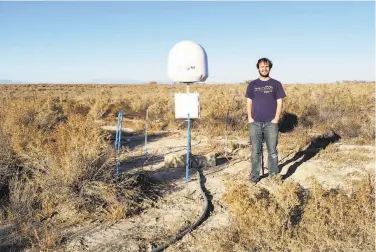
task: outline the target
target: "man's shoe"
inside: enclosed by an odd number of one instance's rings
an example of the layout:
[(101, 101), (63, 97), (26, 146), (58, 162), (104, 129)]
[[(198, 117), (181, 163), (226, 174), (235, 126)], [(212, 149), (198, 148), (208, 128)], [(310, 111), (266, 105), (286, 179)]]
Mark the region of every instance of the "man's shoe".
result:
[(256, 185), (260, 180), (259, 179), (255, 180), (254, 180), (250, 178), (249, 180), (252, 185)]

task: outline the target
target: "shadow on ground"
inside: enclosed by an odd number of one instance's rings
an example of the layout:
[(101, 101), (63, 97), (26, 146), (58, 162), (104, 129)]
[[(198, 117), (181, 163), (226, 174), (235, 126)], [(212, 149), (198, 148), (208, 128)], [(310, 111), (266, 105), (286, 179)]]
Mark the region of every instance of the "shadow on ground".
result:
[(23, 244), (27, 241), (22, 242), (18, 237), (19, 235), (15, 232), (11, 226), (4, 226), (0, 227), (0, 251), (9, 252), (23, 251), (26, 247), (27, 246)]
[(0, 244), (0, 251), (7, 252), (12, 252), (25, 251), (23, 250), (27, 247), (26, 246), (18, 245), (18, 243), (10, 244), (12, 243), (7, 242), (7, 244)]
[[(180, 147), (182, 148), (175, 149), (163, 154), (156, 155), (152, 153), (148, 153), (143, 155), (132, 157), (122, 162), (119, 168), (120, 172), (127, 172), (133, 169), (142, 168), (145, 166), (156, 165), (162, 162), (164, 162), (164, 156), (169, 154), (178, 152), (187, 149), (184, 147)], [(156, 140), (158, 139), (153, 139)]]
[[(188, 175), (186, 170), (186, 166), (171, 168), (165, 168), (163, 164), (164, 160), (164, 155), (159, 155), (157, 156), (150, 156), (148, 157), (144, 156), (140, 156), (132, 158), (132, 160), (122, 163), (120, 167), (120, 173), (132, 173), (136, 174), (140, 172), (149, 176), (159, 181), (167, 182), (177, 180), (183, 180), (188, 176), (189, 181), (193, 181), (197, 179), (191, 176), (195, 176), (200, 169), (195, 168), (194, 164), (195, 160), (191, 158), (191, 163), (188, 170)], [(226, 158), (224, 157), (218, 157), (216, 160), (216, 166), (210, 167), (204, 167), (200, 168), (206, 173), (207, 172), (211, 174), (217, 172), (226, 168), (232, 159), (231, 157)], [(146, 165), (158, 165), (162, 166), (151, 171), (147, 170), (136, 170), (137, 168), (141, 168)], [(174, 150), (170, 153), (175, 152)]]
[[(144, 132), (132, 132), (134, 133), (126, 132), (122, 132), (121, 141), (121, 146), (122, 148), (126, 148), (130, 150), (134, 150), (136, 148), (140, 146), (144, 146), (145, 144), (145, 137)], [(157, 133), (149, 134), (147, 137), (147, 143), (153, 142), (165, 137), (169, 136), (171, 134), (168, 132), (160, 132), (162, 133)], [(109, 140), (111, 141), (111, 145), (114, 146), (116, 139), (116, 131), (108, 131), (110, 135)]]
[(279, 131), (282, 133), (287, 133), (293, 131), (294, 128), (298, 126), (298, 117), (294, 114), (289, 113), (285, 113), (279, 122)]
[(333, 143), (338, 142), (341, 138), (339, 135), (334, 132), (331, 131), (324, 134), (313, 139), (312, 140), (310, 144), (305, 150), (297, 152), (293, 157), (285, 162), (279, 166), (279, 170), (281, 171), (283, 167), (290, 163), (302, 158), (300, 161), (296, 162), (292, 165), (291, 165), (286, 173), (282, 177), (283, 181), (284, 180), (291, 176), (297, 169), (300, 165), (316, 156), (320, 151), (324, 149), (329, 145)]

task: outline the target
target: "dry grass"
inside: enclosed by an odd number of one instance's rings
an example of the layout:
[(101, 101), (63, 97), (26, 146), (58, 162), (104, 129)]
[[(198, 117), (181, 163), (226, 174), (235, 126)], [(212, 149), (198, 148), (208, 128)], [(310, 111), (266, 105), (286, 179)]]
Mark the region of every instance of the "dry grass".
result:
[[(109, 136), (97, 127), (102, 123), (115, 125), (117, 112), (121, 109), (125, 110), (125, 120), (123, 126), (143, 131), (146, 108), (149, 108), (149, 134), (157, 130), (183, 128), (182, 120), (174, 120), (172, 93), (185, 92), (185, 85), (175, 85), (171, 91), (168, 85), (1, 85), (0, 108), (0, 180), (2, 203), (0, 211), (3, 223), (9, 222), (14, 223), (21, 237), (32, 245), (43, 250), (52, 249), (62, 239), (60, 231), (69, 226), (93, 218), (115, 221), (141, 210), (151, 186), (145, 177), (124, 177), (119, 181), (113, 180), (114, 152), (108, 140)], [(314, 250), (353, 248), (369, 249), (370, 222), (373, 210), (368, 187), (360, 187), (362, 194), (357, 194), (352, 199), (340, 194), (328, 193), (318, 189), (302, 203), (297, 187), (292, 185), (283, 188), (285, 204), (276, 198), (263, 192), (251, 193), (244, 185), (230, 191), (228, 199), (232, 210), (240, 221), (234, 233), (228, 233), (228, 239), (234, 239), (245, 246), (255, 246), (261, 249), (287, 250), (283, 248), (298, 248), (302, 250), (312, 250), (305, 244), (314, 244)], [(285, 100), (282, 124), (293, 130), (281, 133), (279, 146), (282, 155), (301, 150), (313, 138), (329, 130), (336, 132), (344, 142), (355, 144), (374, 144), (375, 136), (374, 121), (375, 103), (374, 83), (347, 83), (322, 85), (284, 85), (287, 95)], [(202, 118), (193, 123), (193, 132), (211, 137), (224, 136), (226, 115), (229, 111), (229, 138), (247, 136), (245, 90), (247, 85), (192, 85), (190, 92), (199, 92)], [(302, 209), (306, 210), (296, 225), (292, 219)], [(328, 216), (334, 216), (336, 223), (327, 224)], [(342, 204), (344, 213), (332, 208)], [(362, 216), (355, 218), (355, 211), (362, 211)], [(321, 244), (314, 239), (324, 239), (324, 233), (326, 238)], [(322, 216), (319, 222), (315, 216)], [(253, 197), (261, 197), (256, 202)], [(233, 246), (229, 243), (222, 246)]]
[(327, 163), (336, 165), (349, 166), (362, 166), (366, 163), (370, 163), (375, 161), (375, 151), (373, 150), (362, 148), (357, 148), (345, 150), (340, 150), (339, 145), (329, 145), (327, 148), (319, 152), (315, 159), (319, 159)]
[(303, 189), (295, 182), (283, 183), (276, 180), (277, 188), (271, 192), (259, 187), (252, 187), (248, 184), (230, 184), (229, 190), (223, 197), (235, 219), (234, 224), (229, 227), (218, 229), (202, 238), (204, 246), (203, 250), (214, 251), (374, 251), (375, 247), (374, 239), (375, 235), (375, 204), (374, 177), (357, 182), (354, 186), (354, 192), (350, 195), (341, 191), (335, 190), (327, 191), (318, 183), (308, 191)]
[(54, 97), (39, 98), (33, 97), (16, 99), (8, 102), (2, 109), (1, 132), (1, 181), (4, 191), (8, 191), (3, 199), (2, 211), (6, 222), (13, 223), (19, 234), (19, 240), (27, 241), (29, 245), (45, 250), (52, 249), (63, 239), (61, 232), (65, 228), (89, 219), (100, 219), (116, 221), (140, 210), (146, 195), (144, 186), (149, 186), (148, 181), (141, 177), (131, 177), (123, 176), (117, 182), (113, 175), (115, 159), (114, 151), (107, 140), (110, 137), (96, 126), (93, 118), (69, 108), (70, 103)]
[[(178, 126), (183, 120), (174, 120), (174, 105), (170, 95), (177, 92), (186, 92), (184, 85), (176, 85), (172, 88), (168, 85), (144, 85), (12, 85), (2, 85), (3, 100), (19, 99), (40, 100), (49, 97), (50, 103), (43, 106), (51, 112), (39, 116), (38, 120), (40, 125), (46, 124), (49, 118), (61, 116), (59, 108), (68, 111), (73, 114), (80, 114), (90, 117), (95, 120), (104, 120), (115, 124), (114, 118), (120, 109), (124, 109), (128, 118), (137, 118), (143, 120), (148, 106), (151, 131), (163, 128), (173, 128)], [(344, 84), (330, 84), (284, 85), (287, 94), (283, 110), (285, 115), (289, 115), (286, 122), (292, 124), (292, 119), (297, 118), (297, 130), (306, 131), (312, 131), (319, 134), (331, 129), (347, 141), (358, 144), (373, 144), (375, 137), (374, 125), (375, 97), (374, 83), (348, 83)], [(232, 136), (240, 135), (245, 136), (247, 115), (245, 107), (246, 103), (244, 96), (246, 84), (236, 85), (191, 85), (190, 92), (200, 92), (200, 102), (202, 118), (193, 123), (194, 130), (213, 135), (223, 135), (225, 128), (225, 120), (227, 112), (229, 112), (229, 131)], [(144, 124), (140, 123), (137, 128), (143, 129)]]

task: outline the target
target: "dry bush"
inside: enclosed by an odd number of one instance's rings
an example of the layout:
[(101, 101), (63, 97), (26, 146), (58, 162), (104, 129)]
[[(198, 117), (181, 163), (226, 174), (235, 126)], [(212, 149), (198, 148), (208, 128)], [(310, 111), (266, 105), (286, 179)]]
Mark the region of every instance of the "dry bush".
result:
[(18, 166), (17, 168), (18, 162), (17, 158), (11, 147), (10, 143), (10, 139), (6, 136), (1, 128), (0, 129), (0, 140), (1, 138), (0, 145), (0, 188), (2, 188), (5, 190), (8, 185), (9, 179), (17, 172)]
[(68, 119), (67, 123), (57, 126), (51, 134), (44, 134), (34, 126), (22, 128), (14, 127), (12, 141), (16, 153), (22, 164), (22, 175), (13, 177), (10, 184), (9, 207), (8, 211), (13, 217), (18, 227), (24, 231), (25, 238), (39, 239), (38, 244), (48, 238), (40, 234), (37, 238), (34, 234), (48, 227), (44, 222), (52, 220), (51, 228), (55, 230), (77, 222), (91, 211), (79, 208), (80, 192), (85, 184), (93, 180), (104, 180), (109, 179), (113, 163), (112, 152), (100, 136), (99, 132), (90, 121), (78, 116), (73, 116)]
[[(297, 184), (293, 182), (280, 183), (277, 179), (275, 189), (271, 192), (259, 187), (251, 187), (247, 184), (233, 184), (227, 193), (223, 197), (235, 219), (235, 224), (226, 230), (219, 230), (211, 236), (218, 242), (218, 246), (225, 245), (229, 251), (243, 251), (368, 251), (374, 251), (375, 217), (374, 177), (355, 182), (352, 194), (338, 190), (325, 190), (318, 182), (309, 190), (304, 190)], [(212, 250), (208, 244), (207, 250), (216, 251), (216, 249)]]
[(286, 89), (288, 97), (286, 99), (284, 110), (296, 115), (303, 127), (313, 129), (321, 133), (331, 129), (342, 137), (345, 141), (361, 144), (370, 144), (374, 143), (375, 135), (374, 125), (375, 99), (374, 101), (375, 93), (374, 84), (338, 84), (316, 85), (302, 85), (301, 87), (297, 85), (287, 86)]
[(41, 99), (26, 99), (21, 99), (9, 101), (6, 107), (3, 107), (1, 117), (5, 119), (0, 125), (0, 132), (3, 141), (0, 146), (0, 163), (1, 183), (8, 189), (6, 193), (2, 212), (7, 221), (14, 224), (20, 239), (32, 246), (45, 251), (54, 248), (62, 239), (62, 230), (90, 218), (116, 221), (142, 209), (142, 205), (150, 201), (148, 197), (152, 197), (152, 183), (145, 177), (123, 176), (118, 180), (114, 179), (115, 152), (107, 141), (108, 137), (94, 122), (93, 118), (79, 113), (70, 113), (68, 104), (63, 100), (53, 98)]
[[(150, 130), (171, 129), (182, 126), (183, 120), (174, 120), (174, 93), (186, 93), (186, 85), (151, 85), (146, 85), (22, 85), (15, 87), (11, 85), (6, 85), (2, 87), (7, 98), (2, 99), (34, 97), (57, 97), (63, 102), (63, 110), (66, 115), (74, 113), (88, 114), (97, 120), (103, 120), (114, 123), (119, 109), (125, 110), (125, 117), (131, 117), (137, 114), (139, 120), (144, 120), (147, 106), (149, 109), (149, 122)], [(356, 144), (373, 144), (375, 139), (374, 117), (375, 105), (375, 92), (374, 83), (350, 82), (335, 84), (283, 84), (287, 95), (284, 101), (283, 116), (289, 114), (295, 115), (298, 121), (296, 126), (311, 131), (315, 131), (317, 135), (329, 130), (333, 131), (340, 135), (343, 141)], [(199, 92), (202, 118), (195, 121), (192, 126), (194, 130), (210, 136), (223, 136), (226, 125), (226, 116), (229, 112), (228, 127), (230, 136), (247, 136), (247, 118), (245, 92), (248, 84), (219, 85), (207, 84), (199, 84), (190, 86), (190, 92)], [(51, 110), (56, 112), (45, 113), (43, 117), (39, 116), (42, 124), (47, 117), (59, 116), (55, 110)], [(70, 104), (68, 108), (65, 104)], [(294, 129), (291, 134), (295, 133)]]
[[(0, 122), (0, 180), (3, 197), (2, 212), (4, 218), (15, 223), (21, 236), (45, 250), (52, 247), (61, 239), (60, 229), (89, 218), (99, 218), (113, 220), (125, 217), (142, 209), (142, 205), (154, 199), (148, 194), (155, 186), (144, 177), (123, 177), (118, 181), (113, 180), (114, 153), (101, 130), (97, 126), (102, 123), (115, 125), (117, 114), (122, 108), (125, 112), (125, 127), (132, 127), (138, 130), (143, 130), (146, 111), (149, 107), (149, 135), (153, 130), (185, 128), (185, 121), (174, 119), (174, 108), (173, 93), (186, 93), (186, 85), (151, 85), (1, 85)], [(230, 202), (231, 208), (241, 221), (239, 226), (233, 227), (221, 244), (229, 251), (254, 247), (281, 250), (313, 250), (359, 248), (365, 251), (370, 249), (370, 238), (373, 232), (370, 228), (373, 206), (367, 199), (371, 197), (365, 186), (361, 187), (358, 194), (348, 197), (341, 192), (325, 194), (318, 189), (302, 200), (299, 189), (294, 185), (282, 187), (285, 197), (268, 194), (266, 191), (252, 192), (245, 185), (232, 190), (229, 195), (239, 200)], [(283, 155), (302, 150), (311, 139), (329, 130), (339, 134), (344, 142), (356, 144), (374, 144), (375, 136), (374, 120), (375, 104), (374, 83), (344, 83), (325, 85), (284, 85), (287, 96), (284, 103), (282, 116), (293, 115), (298, 119), (291, 132), (282, 132), (279, 146)], [(229, 137), (247, 137), (247, 118), (245, 93), (247, 85), (204, 85), (191, 85), (190, 92), (199, 92), (202, 118), (194, 121), (192, 125), (194, 133), (210, 136), (224, 136), (227, 112)], [(336, 212), (335, 206), (343, 206), (344, 212)], [(359, 232), (352, 234), (345, 224)], [(316, 221), (315, 216), (322, 216), (323, 221)], [(328, 216), (335, 218), (334, 222), (329, 222)], [(358, 201), (365, 206), (359, 209)], [(262, 237), (270, 237), (270, 242)], [(309, 242), (315, 246), (309, 247)], [(360, 214), (355, 215), (357, 209)]]

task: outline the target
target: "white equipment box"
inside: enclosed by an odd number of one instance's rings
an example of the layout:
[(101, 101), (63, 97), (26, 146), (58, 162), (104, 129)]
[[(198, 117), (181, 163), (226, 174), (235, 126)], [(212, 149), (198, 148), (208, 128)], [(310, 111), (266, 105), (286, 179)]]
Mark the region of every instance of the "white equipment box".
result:
[(199, 97), (199, 93), (176, 93), (175, 96), (175, 118), (178, 119), (183, 119), (181, 118), (187, 119), (188, 117), (188, 112), (190, 116), (190, 119), (196, 118), (200, 118), (200, 110)]

